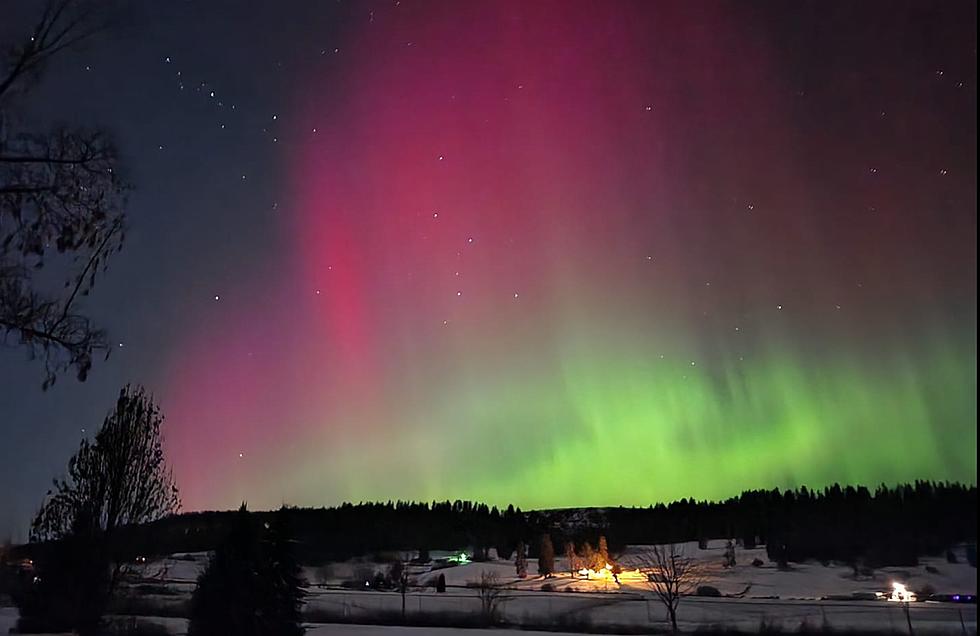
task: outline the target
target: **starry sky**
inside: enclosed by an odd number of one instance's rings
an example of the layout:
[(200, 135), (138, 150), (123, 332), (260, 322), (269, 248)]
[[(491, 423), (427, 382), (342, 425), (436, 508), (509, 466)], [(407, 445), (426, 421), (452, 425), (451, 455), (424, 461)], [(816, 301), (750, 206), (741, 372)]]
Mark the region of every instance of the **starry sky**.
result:
[[(345, 500), (467, 498), (530, 507), (641, 505), (688, 496), (718, 499), (751, 488), (942, 479), (976, 482), (976, 81), (976, 5), (971, 2), (699, 2), (347, 0), (335, 2), (183, 2), (128, 4), (114, 29), (52, 63), (38, 88), (17, 104), (17, 120), (41, 128), (56, 122), (105, 126), (116, 138), (132, 190), (126, 244), (83, 307), (109, 330), (114, 349), (83, 384), (68, 375), (42, 393), (43, 369), (17, 349), (0, 350), (0, 531), (22, 540), (30, 516), (82, 437), (93, 433), (125, 382), (145, 383), (166, 413), (166, 445), (187, 509), (335, 504)], [(0, 30), (5, 44), (25, 34), (39, 3), (14, 3)]]

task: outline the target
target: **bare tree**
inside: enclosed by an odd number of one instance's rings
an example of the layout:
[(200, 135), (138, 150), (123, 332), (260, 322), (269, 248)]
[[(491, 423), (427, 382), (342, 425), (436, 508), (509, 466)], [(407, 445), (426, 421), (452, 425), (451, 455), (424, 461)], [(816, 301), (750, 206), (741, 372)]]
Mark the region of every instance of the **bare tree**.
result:
[(481, 603), (481, 614), (486, 624), (492, 624), (496, 623), (498, 616), (499, 604), (502, 600), (503, 589), (495, 572), (481, 572), (481, 578), (477, 586), (477, 593)]
[(159, 409), (141, 387), (132, 388), (128, 386), (121, 391), (115, 407), (106, 418), (94, 441), (83, 440), (77, 453), (69, 460), (67, 477), (55, 481), (54, 486), (32, 523), (31, 536), (32, 541), (56, 540), (78, 534), (90, 536), (109, 536), (121, 526), (150, 522), (174, 513), (179, 509), (180, 503), (177, 489), (164, 457), (160, 430), (163, 419)]
[(677, 633), (677, 608), (682, 597), (693, 594), (704, 579), (704, 568), (694, 559), (686, 556), (682, 547), (672, 544), (661, 546), (656, 546), (634, 559), (642, 572), (647, 575), (648, 585), (664, 606), (667, 611), (673, 633)]
[(37, 576), (32, 584), (19, 592), (16, 599), (22, 622), (39, 631), (52, 632), (74, 631), (84, 635), (98, 633), (102, 617), (122, 572), (117, 531), (127, 525), (153, 521), (176, 511), (179, 506), (177, 490), (164, 459), (160, 434), (162, 419), (159, 410), (141, 388), (125, 387), (94, 441), (84, 440), (76, 454), (69, 460), (67, 477), (56, 481), (33, 521), (31, 530), (32, 552)]
[(401, 616), (404, 621), (406, 614), (406, 605), (407, 595), (410, 585), (410, 580), (406, 564), (401, 559), (394, 562), (389, 570), (388, 576), (392, 585), (401, 594)]
[[(72, 368), (81, 381), (87, 377), (95, 352), (110, 352), (105, 332), (76, 310), (77, 301), (93, 288), (96, 275), (104, 270), (108, 256), (122, 248), (125, 198), (128, 188), (119, 175), (117, 151), (105, 132), (61, 129), (50, 133), (19, 131), (9, 134), (0, 126), (0, 342), (14, 342), (45, 362), (44, 389), (52, 384), (58, 373)], [(34, 83), (51, 58), (89, 38), (106, 26), (102, 11), (81, 0), (49, 0), (29, 36), (9, 51), (6, 68), (0, 71), (0, 122), (11, 99)], [(42, 290), (35, 272), (51, 261), (66, 268), (63, 293)]]

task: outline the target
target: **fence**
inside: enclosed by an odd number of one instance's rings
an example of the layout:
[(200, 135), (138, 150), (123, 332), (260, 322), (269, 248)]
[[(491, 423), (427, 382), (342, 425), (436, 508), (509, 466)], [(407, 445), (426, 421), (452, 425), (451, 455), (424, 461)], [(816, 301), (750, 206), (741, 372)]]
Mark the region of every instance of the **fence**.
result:
[[(795, 630), (803, 626), (818, 628), (828, 625), (836, 629), (907, 631), (905, 611), (901, 604), (883, 601), (827, 601), (685, 597), (678, 608), (678, 623), (689, 628), (714, 625), (749, 631), (757, 629), (763, 624), (776, 629)], [(634, 627), (667, 626), (666, 610), (655, 596), (638, 592), (582, 593), (505, 590), (498, 599), (497, 616), (506, 623), (528, 627)], [(361, 591), (338, 589), (312, 588), (307, 599), (308, 620), (351, 622), (402, 621), (402, 595), (397, 592)], [(404, 597), (404, 622), (433, 623), (475, 623), (483, 617), (483, 607), (475, 589), (451, 588), (445, 593), (410, 591)], [(921, 602), (910, 605), (911, 619), (917, 633), (976, 633), (976, 605), (965, 605)]]

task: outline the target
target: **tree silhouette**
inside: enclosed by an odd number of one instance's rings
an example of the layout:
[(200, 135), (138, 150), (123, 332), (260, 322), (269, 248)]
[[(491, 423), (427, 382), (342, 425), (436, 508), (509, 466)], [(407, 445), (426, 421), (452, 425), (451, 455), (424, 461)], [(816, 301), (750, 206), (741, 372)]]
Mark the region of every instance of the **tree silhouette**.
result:
[[(13, 341), (44, 361), (45, 373), (43, 388), (48, 388), (62, 371), (73, 369), (79, 380), (86, 380), (95, 352), (109, 352), (106, 334), (76, 309), (77, 301), (92, 290), (97, 274), (105, 269), (108, 257), (121, 248), (124, 234), (124, 204), (128, 187), (121, 178), (117, 152), (105, 131), (62, 129), (46, 133), (18, 130), (9, 134), (0, 125), (0, 342)], [(3, 113), (13, 99), (30, 88), (51, 58), (83, 41), (107, 26), (100, 10), (80, 0), (51, 0), (43, 9), (30, 35), (10, 51), (8, 67), (0, 72), (0, 122), (7, 123)], [(44, 290), (34, 274), (55, 256), (56, 264), (69, 262), (68, 271), (58, 276), (65, 280), (63, 293), (57, 294)]]
[(542, 535), (541, 540), (538, 561), (538, 573), (548, 578), (554, 574), (555, 566), (555, 558), (554, 547), (550, 535), (546, 533)]
[(205, 570), (200, 576), (191, 600), (189, 636), (209, 636), (213, 634), (235, 634), (241, 636), (299, 636), (305, 632), (299, 620), (303, 594), (300, 570), (292, 554), (286, 530), (285, 515), (280, 511), (267, 527), (261, 527), (243, 502), (238, 512), (229, 534), (213, 553)]
[(83, 440), (77, 453), (69, 460), (67, 477), (54, 481), (54, 487), (32, 522), (31, 541), (55, 540), (74, 535), (85, 534), (111, 536), (119, 527), (154, 521), (176, 512), (180, 506), (178, 491), (164, 456), (161, 436), (162, 414), (143, 388), (126, 385), (121, 391), (114, 408), (108, 415), (93, 441)]
[(664, 546), (656, 546), (636, 558), (640, 570), (647, 575), (650, 587), (667, 611), (673, 634), (678, 632), (676, 613), (681, 597), (694, 593), (704, 578), (704, 571), (697, 561), (685, 555), (683, 549), (675, 544), (671, 544)]
[(67, 477), (56, 481), (32, 523), (31, 540), (35, 547), (37, 577), (32, 587), (21, 594), (18, 601), (24, 629), (33, 626), (47, 630), (74, 629), (84, 634), (96, 630), (106, 605), (114, 589), (120, 569), (119, 554), (113, 554), (115, 538), (123, 527), (155, 521), (176, 512), (179, 507), (178, 493), (163, 454), (160, 429), (163, 420), (158, 408), (142, 389), (126, 386), (121, 392), (116, 404), (92, 442), (83, 439), (79, 451), (69, 460)]
[(481, 615), (485, 624), (491, 625), (497, 622), (499, 609), (499, 605), (502, 600), (503, 589), (496, 573), (492, 572), (482, 571), (480, 580), (477, 585), (477, 594), (481, 604)]
[(565, 543), (565, 554), (569, 570), (573, 577), (574, 577), (580, 568), (579, 559), (573, 542), (569, 541)]
[(519, 541), (515, 551), (515, 565), (516, 573), (518, 578), (526, 578), (527, 574), (527, 557), (525, 545), (523, 541)]
[(609, 553), (607, 541), (605, 535), (600, 535), (598, 541), (598, 546), (595, 558), (595, 569), (599, 569), (603, 568), (608, 564), (612, 562)]

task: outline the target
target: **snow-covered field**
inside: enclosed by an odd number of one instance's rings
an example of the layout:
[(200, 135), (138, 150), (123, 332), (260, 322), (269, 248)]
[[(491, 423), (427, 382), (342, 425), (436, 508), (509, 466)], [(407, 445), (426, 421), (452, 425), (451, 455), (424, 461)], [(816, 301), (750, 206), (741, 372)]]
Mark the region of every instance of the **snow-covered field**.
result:
[[(724, 542), (714, 541), (703, 551), (694, 543), (683, 546), (686, 554), (703, 562), (707, 575), (705, 582), (730, 598), (686, 597), (679, 606), (678, 619), (682, 629), (690, 630), (711, 625), (755, 631), (763, 624), (792, 631), (802, 625), (871, 630), (908, 631), (902, 605), (883, 601), (831, 600), (827, 599), (889, 591), (894, 580), (914, 590), (930, 587), (935, 593), (977, 594), (977, 570), (964, 562), (950, 564), (944, 559), (924, 558), (916, 568), (880, 568), (873, 576), (854, 579), (852, 569), (839, 565), (802, 564), (783, 571), (767, 561), (764, 548), (737, 551), (735, 568), (721, 568)], [(494, 573), (504, 589), (499, 605), (499, 617), (510, 624), (575, 630), (621, 627), (667, 627), (667, 617), (663, 607), (647, 587), (642, 576), (623, 575), (619, 584), (610, 580), (587, 580), (569, 575), (565, 558), (558, 558), (555, 566), (564, 573), (548, 579), (535, 575), (519, 580), (511, 561), (472, 563), (430, 571), (428, 566), (410, 566), (414, 587), (405, 597), (405, 613), (408, 618), (457, 618), (461, 624), (480, 615), (481, 603), (473, 586), (484, 573)], [(362, 622), (401, 616), (402, 596), (395, 592), (341, 586), (385, 570), (385, 564), (359, 559), (304, 570), (309, 584), (306, 615), (319, 623)], [(141, 581), (165, 588), (166, 594), (140, 594), (140, 600), (168, 615), (179, 613), (208, 557), (200, 553), (173, 557), (140, 567)], [(918, 633), (976, 633), (976, 605), (918, 602), (911, 605), (911, 617)], [(332, 625), (310, 625), (312, 635), (393, 636), (479, 634), (484, 630)], [(154, 619), (178, 635), (186, 631), (186, 621), (180, 618)], [(633, 545), (617, 559), (625, 566), (649, 548)], [(0, 615), (0, 635), (15, 623), (15, 612), (7, 607)], [(439, 574), (446, 576), (447, 592), (438, 594), (433, 586)], [(753, 559), (764, 561), (761, 567), (752, 566)], [(537, 570), (533, 559), (529, 563), (529, 572)]]

